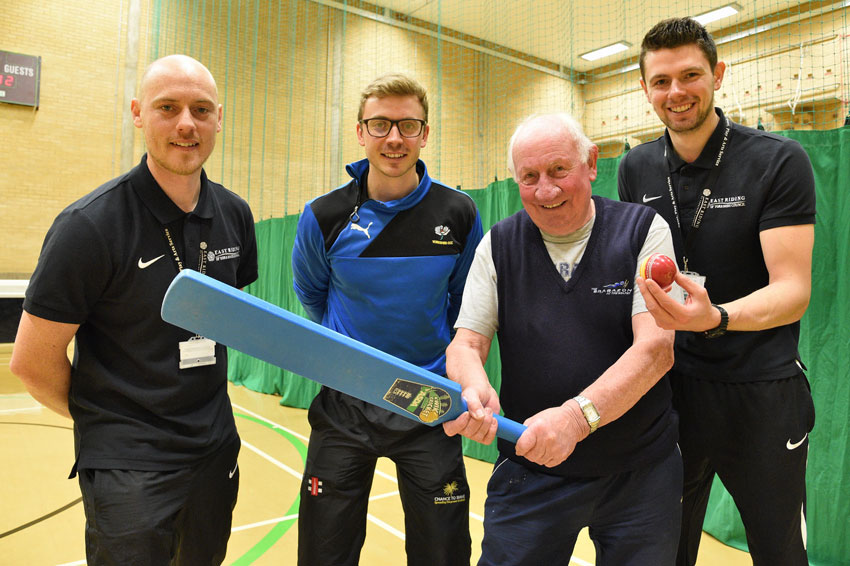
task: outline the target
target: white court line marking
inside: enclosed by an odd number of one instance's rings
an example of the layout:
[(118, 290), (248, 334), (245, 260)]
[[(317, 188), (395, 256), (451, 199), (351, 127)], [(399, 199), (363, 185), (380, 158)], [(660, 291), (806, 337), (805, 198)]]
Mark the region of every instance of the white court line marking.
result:
[[(309, 439), (300, 434), (277, 423), (236, 404), (231, 405), (241, 411), (267, 423), (278, 429), (284, 430), (308, 443)], [(275, 465), (300, 479), (302, 474), (283, 464), (243, 440), (242, 444)], [(405, 540), (404, 533), (368, 513), (367, 519), (401, 539)], [(275, 519), (235, 528), (231, 532), (274, 523), (298, 517), (296, 515)], [(391, 497), (398, 494), (398, 490), (370, 497), (370, 501)], [(571, 555), (570, 562), (583, 566), (593, 566), (593, 564)], [(375, 474), (396, 483), (398, 478), (376, 469)], [(470, 517), (482, 523), (484, 517), (470, 511)], [(59, 566), (70, 566), (86, 563), (82, 561)]]
[[(266, 453), (247, 442), (242, 439), (242, 445), (254, 452), (274, 465), (301, 480), (303, 474), (282, 463)], [(241, 411), (267, 423), (278, 429), (284, 430), (306, 441), (309, 441), (305, 437), (273, 421), (235, 404), (231, 405)], [(368, 513), (367, 518), (380, 527), (404, 540), (404, 534), (388, 524), (369, 514)], [(376, 473), (388, 479), (397, 483), (397, 479), (382, 472), (376, 470)]]
[(265, 422), (271, 425), (277, 429), (283, 430), (297, 437), (306, 443), (310, 440), (308, 438), (296, 432), (273, 421), (236, 404), (232, 404), (232, 407), (237, 409), (249, 415)]
[[(271, 456), (243, 440), (241, 444), (281, 469), (300, 479), (302, 474), (280, 462)], [(232, 528), (232, 532), (237, 532), (290, 520), (296, 519), (299, 515), (295, 514)], [(405, 534), (387, 523), (368, 513), (366, 519), (403, 541), (405, 540)], [(232, 406), (279, 429), (284, 430), (308, 442), (308, 439), (297, 433), (243, 407), (233, 404)], [(583, 566), (593, 566), (593, 564), (571, 555), (570, 562)], [(61, 566), (81, 566), (86, 564), (86, 559), (57, 565)], [(392, 496), (399, 493), (395, 491), (373, 497), (369, 500), (374, 500)], [(397, 478), (376, 470), (376, 474), (396, 482)], [(479, 521), (483, 522), (483, 516), (470, 512), (470, 517)]]
[(371, 514), (367, 514), (367, 518), (372, 522), (378, 526), (384, 529), (395, 536), (403, 541), (405, 540), (405, 534), (402, 532), (381, 520)]
[(284, 464), (246, 441), (242, 440), (242, 445), (254, 452), (269, 462), (300, 480), (302, 477), (302, 473)]
[(36, 406), (13, 409), (6, 409), (0, 410), (0, 414), (4, 415), (7, 414), (12, 414), (30, 412), (37, 412), (42, 410), (44, 408), (40, 405)]
[(0, 395), (0, 406), (6, 405), (5, 401), (13, 401), (7, 404), (10, 405), (15, 405), (14, 401), (24, 401), (29, 403), (27, 405), (11, 408), (0, 409), (0, 415), (12, 414), (41, 411), (44, 407), (43, 405), (39, 403), (28, 393), (14, 393), (12, 394)]
[[(278, 429), (283, 430), (297, 437), (308, 444), (310, 439), (296, 432), (273, 421), (237, 404), (232, 403), (232, 407), (251, 416), (269, 424)], [(376, 470), (375, 474), (383, 478), (392, 482), (397, 483), (397, 478), (380, 470)]]
[(376, 469), (375, 474), (381, 476), (381, 477), (390, 481), (397, 484), (398, 482), (397, 478), (396, 477)]
[(271, 519), (237, 527), (232, 528), (231, 532), (234, 533), (255, 528), (278, 523), (297, 519), (298, 515), (294, 514), (273, 519)]
[(374, 501), (394, 496), (399, 495), (399, 491), (392, 491), (384, 494), (372, 496), (369, 499), (369, 501)]

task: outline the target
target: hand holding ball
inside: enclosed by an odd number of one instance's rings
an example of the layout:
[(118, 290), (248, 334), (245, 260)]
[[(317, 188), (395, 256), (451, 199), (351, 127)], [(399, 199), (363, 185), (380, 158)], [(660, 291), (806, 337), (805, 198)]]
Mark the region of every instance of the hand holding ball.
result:
[(652, 254), (641, 263), (639, 272), (641, 277), (645, 279), (652, 279), (666, 292), (672, 288), (673, 281), (678, 270), (674, 261), (669, 257), (663, 254), (657, 253)]

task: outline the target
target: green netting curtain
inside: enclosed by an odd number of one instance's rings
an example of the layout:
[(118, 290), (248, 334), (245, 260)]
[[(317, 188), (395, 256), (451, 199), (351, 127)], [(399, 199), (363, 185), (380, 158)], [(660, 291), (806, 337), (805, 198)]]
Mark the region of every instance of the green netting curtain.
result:
[[(808, 532), (810, 563), (819, 566), (850, 564), (850, 541), (847, 536), (847, 509), (850, 502), (850, 378), (850, 279), (850, 202), (850, 127), (828, 131), (796, 131), (783, 134), (799, 141), (807, 151), (813, 164), (817, 187), (817, 218), (811, 303), (802, 322), (801, 355), (807, 365), (817, 413), (815, 430), (811, 433), (808, 471)], [(292, 289), (290, 256), (298, 216), (262, 220), (256, 225), (260, 257), (260, 278), (247, 289), (252, 293), (294, 312), (304, 314)], [(231, 350), (229, 373), (231, 381), (257, 391), (281, 396), (281, 404), (306, 408), (319, 389), (315, 383)], [(716, 481), (711, 495), (705, 529), (719, 539), (735, 547), (746, 549), (746, 540), (737, 510), (720, 482)], [(495, 182), (483, 189), (467, 191), (479, 207), (485, 229), (521, 208), (515, 183), (509, 179)], [(616, 176), (619, 158), (598, 160), (598, 177), (593, 186), (595, 194), (616, 199)], [(485, 368), (497, 390), (500, 383), (499, 345), (495, 342)], [(465, 440), (465, 454), (491, 462), (495, 457), (495, 449)]]

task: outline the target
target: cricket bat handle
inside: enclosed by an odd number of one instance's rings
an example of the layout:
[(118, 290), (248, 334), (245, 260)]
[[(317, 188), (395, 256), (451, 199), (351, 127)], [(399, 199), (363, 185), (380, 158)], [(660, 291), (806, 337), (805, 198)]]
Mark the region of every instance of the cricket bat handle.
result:
[[(522, 424), (507, 418), (500, 415), (493, 415), (498, 423), (496, 436), (503, 439), (511, 442), (515, 444), (523, 433), (528, 428)], [(467, 410), (467, 405), (466, 401), (462, 399), (462, 403), (464, 410)]]

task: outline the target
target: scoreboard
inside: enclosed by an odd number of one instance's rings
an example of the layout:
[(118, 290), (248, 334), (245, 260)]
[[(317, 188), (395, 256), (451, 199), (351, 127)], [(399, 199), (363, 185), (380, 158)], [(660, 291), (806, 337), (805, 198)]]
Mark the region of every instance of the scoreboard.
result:
[(0, 102), (39, 107), (40, 66), (41, 57), (21, 54), (4, 51), (0, 51)]

